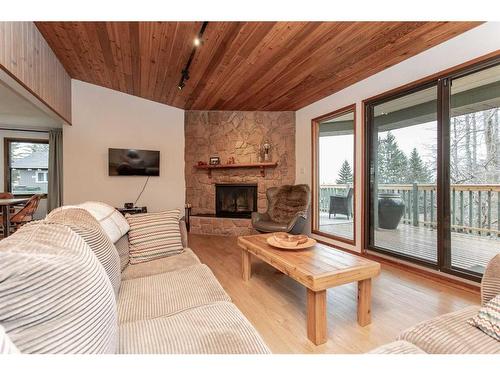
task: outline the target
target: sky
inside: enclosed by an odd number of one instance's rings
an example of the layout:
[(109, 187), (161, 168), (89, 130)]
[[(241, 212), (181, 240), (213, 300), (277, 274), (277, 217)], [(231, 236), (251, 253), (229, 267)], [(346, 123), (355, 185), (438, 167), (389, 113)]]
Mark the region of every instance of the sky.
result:
[[(320, 184), (335, 184), (338, 177), (338, 173), (344, 160), (347, 160), (353, 168), (354, 139), (352, 135), (321, 137), (319, 146), (320, 166), (320, 173), (319, 178)], [(425, 163), (432, 161), (430, 145), (436, 145), (437, 139), (436, 127), (438, 123), (432, 122), (416, 125), (391, 131), (395, 137), (400, 148), (408, 157), (415, 146)], [(384, 132), (379, 135), (384, 138), (388, 132)]]

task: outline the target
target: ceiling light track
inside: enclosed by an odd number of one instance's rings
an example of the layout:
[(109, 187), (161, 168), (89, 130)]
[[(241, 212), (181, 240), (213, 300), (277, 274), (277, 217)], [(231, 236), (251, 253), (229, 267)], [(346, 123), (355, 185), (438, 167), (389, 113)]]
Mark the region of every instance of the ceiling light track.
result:
[(188, 60), (184, 68), (181, 72), (181, 78), (178, 85), (178, 90), (182, 90), (185, 86), (186, 81), (189, 80), (189, 69), (197, 49), (198, 48), (203, 45), (203, 35), (207, 26), (208, 22), (206, 21), (202, 23), (201, 29), (193, 41), (193, 48), (190, 55)]

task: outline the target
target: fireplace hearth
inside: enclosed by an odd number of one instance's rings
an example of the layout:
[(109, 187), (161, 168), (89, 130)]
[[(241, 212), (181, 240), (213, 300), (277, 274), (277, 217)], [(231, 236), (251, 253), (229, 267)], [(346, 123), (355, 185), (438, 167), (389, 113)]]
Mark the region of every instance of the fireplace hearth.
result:
[(215, 197), (216, 217), (242, 218), (250, 218), (252, 212), (257, 211), (257, 184), (216, 184), (216, 193)]

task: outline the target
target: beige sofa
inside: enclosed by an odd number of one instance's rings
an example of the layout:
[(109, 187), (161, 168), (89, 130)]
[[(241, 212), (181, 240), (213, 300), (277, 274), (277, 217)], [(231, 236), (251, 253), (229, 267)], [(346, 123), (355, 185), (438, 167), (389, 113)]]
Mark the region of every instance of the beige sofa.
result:
[(481, 285), (481, 305), (470, 306), (461, 310), (440, 316), (430, 320), (420, 323), (413, 327), (406, 330), (399, 335), (396, 341), (382, 346), (370, 352), (372, 354), (489, 354), (500, 354), (500, 342), (487, 335), (477, 328), (470, 325), (467, 321), (478, 313), (479, 309), (500, 292), (500, 253), (489, 262), (484, 274)]
[(128, 238), (126, 234), (113, 245), (95, 220), (83, 210), (71, 208), (49, 220), (41, 221), (26, 226), (7, 239), (0, 241), (0, 262), (4, 267), (0, 269), (0, 328), (5, 330), (7, 337), (21, 353), (70, 353), (179, 354), (264, 354), (270, 351), (255, 329), (232, 302), (209, 268), (203, 264), (188, 246), (185, 224), (180, 221), (184, 253), (140, 264), (128, 265)]

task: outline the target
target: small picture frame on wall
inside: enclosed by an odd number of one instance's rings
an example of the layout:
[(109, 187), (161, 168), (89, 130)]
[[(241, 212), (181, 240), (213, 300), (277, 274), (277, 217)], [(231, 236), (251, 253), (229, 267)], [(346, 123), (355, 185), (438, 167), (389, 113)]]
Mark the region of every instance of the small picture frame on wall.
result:
[(209, 158), (209, 164), (212, 165), (219, 165), (220, 163), (220, 158), (217, 156), (213, 156)]

